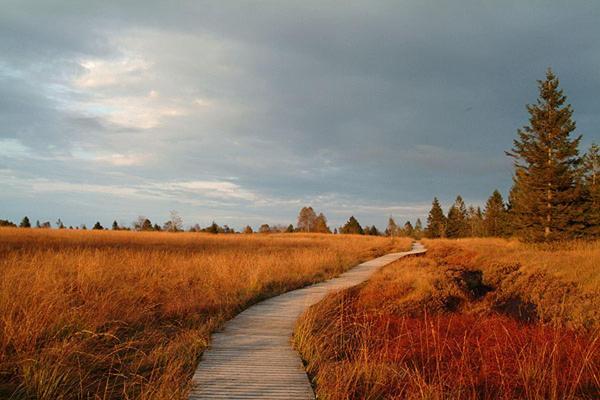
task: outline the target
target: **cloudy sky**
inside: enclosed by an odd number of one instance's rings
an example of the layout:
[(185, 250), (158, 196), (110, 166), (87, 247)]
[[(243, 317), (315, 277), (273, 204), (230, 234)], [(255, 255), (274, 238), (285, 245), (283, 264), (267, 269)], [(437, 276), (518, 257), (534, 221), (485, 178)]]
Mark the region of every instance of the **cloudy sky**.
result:
[(510, 147), (517, 128), (527, 123), (525, 104), (536, 99), (536, 83), (549, 65), (556, 71), (574, 109), (579, 133), (584, 135), (583, 146), (600, 139), (600, 2), (594, 1), (292, 1), (135, 1), (0, 1), (0, 218), (56, 221), (59, 217), (68, 224), (130, 222), (140, 214), (162, 223), (171, 210), (178, 210), (187, 224), (216, 222), (236, 226), (293, 222), (301, 205), (310, 204), (339, 226), (352, 213), (364, 224), (377, 224), (383, 228), (390, 213), (402, 221), (426, 215), (435, 194), (447, 206), (460, 192), (468, 203), (481, 204), (496, 187), (506, 193), (511, 181), (511, 162), (503, 155)]

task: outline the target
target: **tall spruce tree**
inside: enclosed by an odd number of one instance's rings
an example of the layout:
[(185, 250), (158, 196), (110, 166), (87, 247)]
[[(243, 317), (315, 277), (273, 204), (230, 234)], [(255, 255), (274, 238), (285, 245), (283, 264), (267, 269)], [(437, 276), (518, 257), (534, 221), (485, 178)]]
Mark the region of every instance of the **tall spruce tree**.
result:
[(464, 201), (459, 194), (456, 199), (454, 204), (450, 208), (448, 213), (446, 229), (446, 236), (449, 238), (457, 238), (464, 237), (468, 235), (467, 215), (467, 210)]
[(514, 140), (512, 150), (506, 154), (515, 159), (514, 187), (511, 192), (512, 220), (519, 235), (527, 240), (536, 241), (562, 239), (576, 236), (582, 229), (581, 203), (581, 192), (577, 177), (580, 160), (578, 148), (581, 137), (570, 138), (576, 126), (572, 118), (573, 111), (571, 105), (566, 103), (566, 98), (559, 86), (559, 80), (549, 68), (544, 81), (538, 81), (539, 95), (536, 104), (527, 105), (527, 109), (530, 115), (529, 124), (518, 130), (518, 139)]
[(590, 148), (583, 158), (583, 172), (584, 190), (585, 232), (587, 236), (594, 237), (600, 237), (600, 146), (594, 143)]
[(499, 237), (506, 236), (508, 233), (508, 214), (501, 193), (496, 189), (488, 199), (485, 206), (483, 218), (484, 227), (486, 236)]
[(427, 220), (427, 226), (425, 231), (426, 237), (431, 238), (437, 238), (444, 237), (445, 235), (446, 218), (439, 202), (435, 196), (432, 203), (432, 207), (429, 213)]

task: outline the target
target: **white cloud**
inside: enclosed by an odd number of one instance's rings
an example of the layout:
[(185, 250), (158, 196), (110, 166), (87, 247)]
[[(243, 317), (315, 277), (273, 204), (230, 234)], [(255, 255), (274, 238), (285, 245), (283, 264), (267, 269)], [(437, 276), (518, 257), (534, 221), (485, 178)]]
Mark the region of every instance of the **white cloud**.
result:
[(152, 184), (149, 188), (154, 188), (166, 192), (185, 192), (191, 195), (201, 195), (212, 198), (235, 199), (239, 200), (254, 201), (258, 200), (259, 196), (253, 192), (245, 189), (239, 185), (228, 181), (207, 181), (195, 180), (193, 181), (181, 181), (158, 183)]
[[(219, 200), (218, 204), (225, 205), (224, 201), (251, 202), (260, 200), (259, 195), (232, 182), (215, 180), (209, 181), (168, 181), (164, 182), (148, 181), (127, 185), (79, 183), (57, 180), (25, 176), (10, 170), (0, 170), (0, 176), (5, 182), (20, 188), (28, 188), (33, 192), (99, 193), (122, 197), (138, 197), (152, 199), (160, 199), (191, 204), (206, 204), (205, 199)], [(112, 161), (126, 164), (132, 161), (125, 157), (124, 160)]]
[(119, 60), (87, 59), (79, 61), (79, 64), (85, 72), (73, 80), (74, 85), (79, 88), (91, 89), (111, 86), (124, 85), (140, 82), (144, 80), (146, 74), (150, 69), (153, 64), (144, 59), (133, 57), (134, 58), (126, 57)]
[(0, 156), (16, 158), (17, 157), (27, 157), (31, 155), (28, 148), (22, 144), (19, 140), (11, 138), (0, 138)]
[(72, 88), (79, 91), (82, 96), (72, 102), (69, 107), (73, 111), (86, 115), (104, 118), (114, 124), (128, 128), (149, 129), (159, 126), (167, 118), (186, 115), (188, 111), (184, 99), (164, 97), (157, 89), (150, 87), (157, 79), (154, 69), (155, 63), (143, 57), (135, 55), (125, 55), (120, 59), (116, 60), (106, 59), (86, 59), (79, 62), (84, 72), (71, 81)]

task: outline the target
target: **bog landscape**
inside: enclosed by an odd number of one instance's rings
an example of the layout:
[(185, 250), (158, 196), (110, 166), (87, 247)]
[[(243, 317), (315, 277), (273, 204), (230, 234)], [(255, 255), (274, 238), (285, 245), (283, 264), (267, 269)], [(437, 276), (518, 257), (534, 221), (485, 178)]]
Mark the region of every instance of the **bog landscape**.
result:
[(600, 6), (574, 2), (497, 4), (457, 1), (453, 7), (408, 1), (402, 3), (320, 2), (182, 2), (176, 5), (8, 1), (0, 6), (0, 304), (0, 400), (367, 399), (600, 399), (600, 122), (598, 45)]

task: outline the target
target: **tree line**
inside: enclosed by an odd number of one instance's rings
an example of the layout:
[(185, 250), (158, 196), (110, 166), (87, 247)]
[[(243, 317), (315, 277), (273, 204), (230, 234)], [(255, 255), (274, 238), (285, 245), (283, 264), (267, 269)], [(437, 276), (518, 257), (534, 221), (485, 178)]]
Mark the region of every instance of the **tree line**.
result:
[(508, 202), (504, 203), (501, 194), (496, 190), (488, 200), (483, 211), (471, 207), (467, 208), (459, 195), (446, 216), (435, 197), (427, 221), (426, 236), (431, 238), (444, 237), (489, 236), (517, 236), (527, 241), (547, 241), (580, 238), (600, 238), (600, 147), (593, 143), (584, 155), (579, 154), (579, 146), (582, 136), (571, 137), (577, 126), (572, 118), (573, 110), (559, 86), (559, 78), (548, 68), (545, 79), (538, 81), (539, 96), (535, 104), (527, 105), (529, 124), (518, 130), (512, 149), (505, 153), (514, 160), (513, 185), (509, 194)]
[[(251, 226), (247, 225), (239, 232), (227, 225), (220, 225), (213, 221), (209, 226), (202, 227), (198, 224), (194, 224), (186, 231), (191, 232), (199, 232), (215, 234), (229, 234), (242, 233), (246, 234), (257, 233), (303, 233), (349, 234), (372, 235), (405, 236), (412, 236), (413, 232), (420, 232), (421, 221), (417, 220), (416, 229), (413, 229), (411, 223), (407, 222), (403, 229), (398, 228), (390, 216), (390, 220), (393, 227), (381, 232), (375, 225), (362, 227), (355, 217), (351, 216), (345, 224), (332, 230), (328, 224), (328, 220), (322, 212), (317, 214), (312, 207), (306, 206), (301, 209), (298, 216), (296, 227), (292, 224), (261, 224), (256, 231)], [(169, 219), (161, 225), (154, 223), (148, 218), (140, 215), (130, 226), (121, 225), (115, 220), (112, 224), (110, 229), (117, 231), (121, 230), (149, 232), (184, 232), (183, 220), (176, 211), (171, 211)], [(75, 227), (71, 226), (66, 227), (59, 218), (56, 223), (56, 229), (75, 229), (88, 230), (85, 224)], [(33, 228), (29, 219), (26, 215), (18, 226), (22, 228)], [(48, 221), (44, 222), (36, 221), (35, 228), (52, 228), (52, 224)], [(16, 223), (6, 220), (0, 220), (0, 226), (16, 227)], [(98, 221), (93, 225), (92, 230), (109, 230)]]

